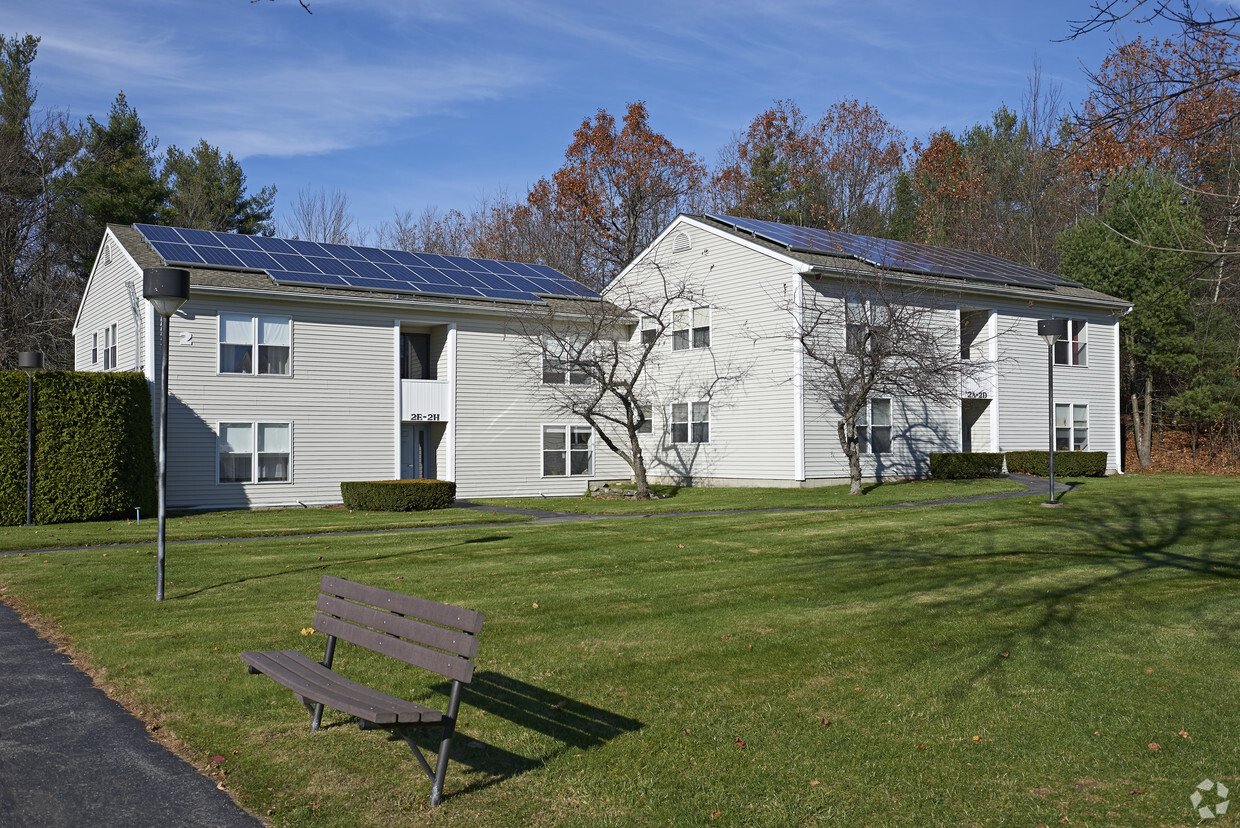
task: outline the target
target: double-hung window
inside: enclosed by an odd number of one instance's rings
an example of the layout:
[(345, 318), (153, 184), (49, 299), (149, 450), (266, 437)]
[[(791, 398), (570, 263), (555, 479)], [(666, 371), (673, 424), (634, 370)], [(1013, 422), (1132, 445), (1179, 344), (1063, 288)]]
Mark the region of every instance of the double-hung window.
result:
[(857, 424), (858, 446), (861, 453), (881, 454), (891, 452), (892, 439), (891, 400), (887, 398), (876, 398), (869, 401), (858, 413)]
[(710, 325), (711, 321), (710, 308), (705, 306), (681, 309), (673, 311), (672, 328), (672, 350), (684, 350), (706, 348), (710, 347)]
[(708, 443), (710, 439), (710, 402), (681, 402), (672, 404), (671, 433), (673, 443)]
[(588, 385), (592, 378), (582, 364), (588, 344), (574, 341), (561, 341), (548, 338), (543, 340), (542, 355), (542, 383), (552, 385)]
[(641, 425), (637, 429), (637, 434), (649, 434), (653, 433), (653, 407), (648, 404), (639, 404), (638, 407), (643, 418)]
[(889, 329), (889, 312), (887, 307), (879, 303), (849, 296), (845, 301), (845, 347), (847, 353), (856, 355), (872, 353), (878, 348), (882, 348)]
[(1088, 406), (1084, 404), (1064, 404), (1056, 403), (1055, 408), (1056, 451), (1084, 451), (1088, 449)]
[(219, 317), (219, 373), (274, 375), (289, 376), (291, 359), (291, 321), (290, 317), (256, 316), (239, 314), (221, 313)]
[(103, 347), (102, 351), (103, 365), (103, 370), (114, 370), (117, 366), (117, 323), (104, 328), (103, 333)]
[(1054, 345), (1054, 364), (1086, 366), (1086, 321), (1077, 319), (1069, 319), (1068, 324), (1068, 336), (1064, 339), (1057, 340)]
[(652, 317), (647, 316), (642, 318), (640, 336), (640, 341), (642, 346), (648, 346), (652, 345), (657, 341), (658, 335), (658, 321)]
[(543, 476), (590, 476), (593, 472), (593, 433), (589, 426), (554, 426), (543, 426)]
[(291, 481), (291, 425), (286, 422), (223, 422), (219, 424), (218, 447), (219, 483), (256, 483), (287, 482)]

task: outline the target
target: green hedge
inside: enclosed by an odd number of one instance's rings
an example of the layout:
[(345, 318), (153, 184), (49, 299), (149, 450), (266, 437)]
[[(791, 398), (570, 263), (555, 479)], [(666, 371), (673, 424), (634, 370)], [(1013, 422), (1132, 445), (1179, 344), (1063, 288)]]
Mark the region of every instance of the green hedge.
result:
[(931, 477), (941, 479), (971, 479), (997, 477), (1002, 474), (1004, 457), (1002, 453), (975, 452), (971, 453), (943, 453), (931, 452), (930, 457), (930, 469)]
[[(113, 518), (133, 514), (135, 506), (153, 513), (156, 504), (155, 469), (149, 386), (141, 373), (42, 372), (35, 374), (36, 416), (33, 511), (35, 522), (42, 524)], [(0, 373), (0, 525), (25, 523), (27, 411), (27, 376), (21, 372)]]
[[(1060, 476), (1105, 476), (1108, 456), (1106, 451), (1085, 452), (1065, 451), (1055, 451), (1054, 456), (1056, 474)], [(1013, 451), (1006, 454), (1008, 471), (1014, 473), (1022, 473), (1046, 477), (1049, 473), (1048, 451)]]
[(431, 479), (413, 479), (409, 480), (341, 482), (341, 492), (344, 505), (350, 509), (373, 511), (420, 511), (451, 507), (456, 499), (456, 482)]

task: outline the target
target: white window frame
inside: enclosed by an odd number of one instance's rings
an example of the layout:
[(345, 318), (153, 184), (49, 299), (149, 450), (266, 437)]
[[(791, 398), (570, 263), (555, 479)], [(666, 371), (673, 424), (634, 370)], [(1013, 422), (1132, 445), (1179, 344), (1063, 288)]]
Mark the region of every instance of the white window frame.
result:
[[(875, 397), (867, 401), (858, 413), (858, 420), (856, 424), (859, 452), (863, 454), (877, 455), (890, 453), (892, 449), (893, 424), (892, 401), (891, 397)], [(875, 451), (873, 447), (874, 443), (873, 436), (877, 429), (886, 429), (886, 448), (881, 451)], [(873, 409), (874, 403), (885, 404), (887, 424), (874, 424), (874, 414)]]
[[(216, 440), (215, 457), (216, 485), (284, 485), (293, 483), (293, 422), (280, 420), (249, 420), (238, 418), (217, 421), (215, 432)], [(250, 427), (250, 467), (251, 475), (248, 481), (221, 479), (221, 440), (224, 426), (243, 425)], [(282, 426), (287, 429), (288, 441), (288, 448), (285, 480), (258, 480), (259, 460), (259, 448), (258, 444), (259, 430), (262, 426)]]
[(1068, 326), (1068, 336), (1064, 339), (1056, 341), (1053, 346), (1054, 352), (1053, 357), (1055, 365), (1059, 365), (1079, 367), (1087, 367), (1088, 324), (1086, 320), (1078, 318), (1067, 318)]
[(90, 355), (90, 361), (92, 365), (98, 364), (99, 358), (99, 350), (98, 346), (99, 340), (99, 333), (95, 331), (92, 335)]
[[(554, 479), (578, 477), (592, 477), (594, 473), (595, 447), (595, 433), (589, 425), (583, 424), (544, 423), (540, 425), (540, 463), (541, 477)], [(584, 431), (589, 434), (587, 445), (588, 460), (586, 470), (574, 473), (572, 464), (574, 451), (572, 439), (573, 435)], [(562, 454), (564, 472), (560, 474), (548, 473), (546, 458), (551, 451)], [(552, 431), (559, 431), (564, 439), (564, 449), (547, 449), (546, 435)]]
[[(711, 333), (713, 325), (712, 308), (708, 305), (691, 305), (672, 310), (671, 341), (671, 350), (678, 351), (710, 349), (711, 345)], [(705, 325), (699, 324), (704, 316)]]
[(118, 323), (113, 323), (104, 327), (102, 331), (103, 337), (102, 360), (103, 363), (102, 370), (107, 371), (115, 370), (118, 360), (118, 350), (117, 346), (118, 330)]
[(644, 421), (641, 426), (636, 430), (638, 434), (653, 434), (653, 417), (654, 407), (648, 403), (641, 403), (638, 407), (641, 412), (644, 416)]
[(658, 320), (650, 316), (643, 316), (640, 324), (639, 343), (643, 348), (656, 342), (659, 334), (658, 327)]
[[(293, 321), (291, 316), (268, 314), (251, 314), (221, 311), (217, 315), (217, 339), (216, 367), (218, 375), (227, 376), (292, 377), (294, 372), (293, 358), (294, 348), (294, 341)], [(250, 371), (222, 371), (223, 346), (228, 345), (241, 345), (245, 343), (226, 343), (223, 338), (224, 317), (248, 320), (250, 327)], [(288, 347), (287, 371), (282, 373), (259, 372), (259, 347)], [(261, 342), (261, 328), (263, 321), (284, 323), (288, 332), (288, 346), (278, 346), (266, 345)]]
[[(881, 342), (888, 332), (890, 325), (888, 306), (870, 299), (847, 296), (843, 299), (845, 306), (845, 353), (858, 355), (873, 352), (875, 342)], [(880, 316), (884, 318), (884, 324), (878, 324)]]
[[(668, 425), (672, 444), (710, 444), (710, 400), (674, 401), (671, 405), (671, 415), (668, 421)], [(683, 428), (683, 439), (679, 439), (678, 427)], [(681, 414), (677, 407), (683, 408), (683, 419), (678, 419)]]
[[(546, 385), (588, 385), (592, 383), (592, 379), (589, 374), (568, 364), (569, 360), (558, 358), (553, 353), (563, 351), (562, 344), (553, 338), (544, 338), (542, 342), (541, 365), (541, 384)], [(557, 380), (548, 379), (556, 374), (562, 374), (562, 378)]]
[[(1065, 402), (1055, 401), (1055, 451), (1089, 451), (1089, 403)], [(1067, 445), (1061, 448), (1060, 434), (1066, 431)], [(1077, 435), (1083, 432), (1083, 442), (1078, 446)], [(1066, 409), (1067, 418), (1061, 418), (1061, 409)], [(1083, 414), (1083, 421), (1077, 418), (1078, 413)], [(1084, 427), (1077, 426), (1078, 422), (1084, 422)]]

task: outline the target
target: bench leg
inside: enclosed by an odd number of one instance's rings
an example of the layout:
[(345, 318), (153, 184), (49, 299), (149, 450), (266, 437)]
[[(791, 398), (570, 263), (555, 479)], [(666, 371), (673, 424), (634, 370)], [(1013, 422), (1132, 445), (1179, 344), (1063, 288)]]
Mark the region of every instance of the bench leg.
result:
[(321, 723), (324, 707), (323, 703), (315, 703), (312, 716), (311, 729), (312, 733), (317, 732)]
[(437, 807), (440, 803), (449, 757), (461, 695), (462, 683), (458, 681), (454, 681), (452, 686), (447, 714), (440, 743), (430, 797), (430, 807)]

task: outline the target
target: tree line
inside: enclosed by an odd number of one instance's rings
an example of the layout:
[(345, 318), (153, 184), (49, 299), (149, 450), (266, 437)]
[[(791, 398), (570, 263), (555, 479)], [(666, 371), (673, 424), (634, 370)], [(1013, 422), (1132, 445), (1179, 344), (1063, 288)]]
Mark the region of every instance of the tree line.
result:
[(248, 195), (239, 163), (204, 141), (188, 153), (172, 146), (162, 156), (121, 94), (105, 122), (75, 126), (55, 117), (32, 120), (30, 74), (38, 39), (5, 39), (0, 70), (0, 311), (4, 320), (0, 365), (12, 366), (17, 350), (36, 346), (68, 365), (68, 325), (105, 222), (151, 221), (240, 232), (266, 232), (328, 242), (361, 242), (402, 249), (546, 263), (587, 284), (604, 286), (680, 212), (715, 212), (990, 253), (1058, 274), (1134, 302), (1134, 311), (1122, 320), (1122, 394), (1142, 464), (1149, 462), (1153, 432), (1169, 424), (1194, 430), (1210, 450), (1240, 450), (1240, 287), (1236, 278), (1236, 233), (1240, 228), (1240, 170), (1236, 165), (1239, 61), (1234, 19), (1199, 16), (1191, 7), (1107, 0), (1068, 28), (1069, 37), (1100, 37), (1122, 20), (1140, 25), (1161, 17), (1177, 25), (1178, 36), (1122, 40), (1089, 76), (1089, 96), (1068, 106), (1035, 65), (1018, 106), (1002, 105), (974, 127), (911, 138), (868, 103), (844, 98), (817, 116), (779, 99), (731, 137), (712, 162), (676, 145), (652, 126), (645, 102), (630, 102), (618, 117), (602, 109), (583, 120), (570, 138), (561, 167), (519, 192), (491, 194), (466, 210), (400, 209), (376, 227), (360, 227), (343, 192), (301, 189), (280, 221), (273, 219), (274, 188)]

